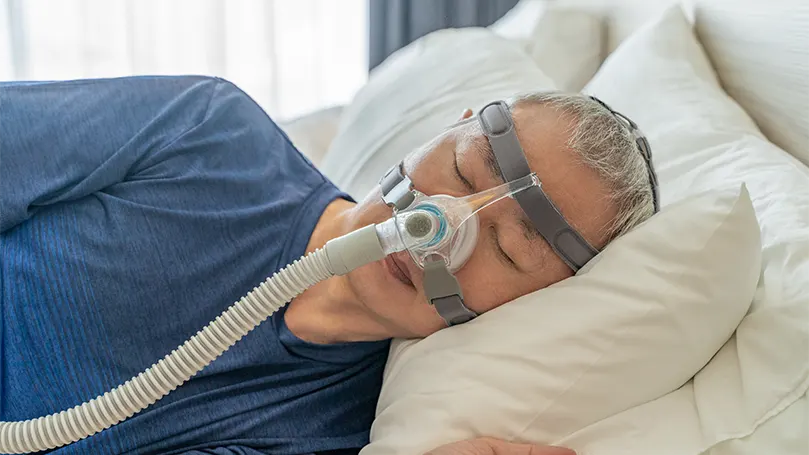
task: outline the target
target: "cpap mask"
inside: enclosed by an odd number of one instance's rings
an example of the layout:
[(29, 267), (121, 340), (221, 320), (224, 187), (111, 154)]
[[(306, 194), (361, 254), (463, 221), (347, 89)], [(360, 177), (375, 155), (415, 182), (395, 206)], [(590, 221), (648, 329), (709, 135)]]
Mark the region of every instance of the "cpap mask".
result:
[[(506, 184), (462, 198), (440, 195), (429, 196), (416, 191), (400, 165), (394, 166), (380, 181), (383, 199), (393, 210), (392, 218), (380, 224), (367, 226), (327, 242), (324, 247), (302, 257), (265, 280), (181, 345), (144, 371), (101, 396), (72, 408), (43, 417), (17, 422), (0, 422), (0, 453), (23, 453), (43, 451), (66, 445), (92, 435), (120, 422), (149, 406), (191, 378), (280, 308), (310, 287), (335, 275), (344, 275), (357, 268), (382, 259), (392, 253), (406, 250), (415, 263), (424, 270), (423, 287), (429, 302), (448, 325), (460, 324), (478, 316), (465, 306), (460, 286), (453, 274), (465, 264), (477, 243), (479, 226), (476, 213), (508, 196), (515, 199), (535, 229), (573, 271), (577, 271), (598, 253), (566, 220), (544, 192), (539, 178), (530, 170), (517, 136), (508, 106), (501, 100), (482, 107), (477, 118)], [(651, 151), (636, 126), (630, 120), (628, 124), (648, 165), (657, 210), (657, 183), (651, 163)], [(620, 119), (626, 118), (606, 107)]]
[(403, 164), (399, 163), (388, 171), (380, 181), (384, 202), (393, 209), (393, 217), (375, 227), (385, 255), (406, 250), (415, 264), (424, 270), (424, 290), (428, 300), (448, 326), (465, 323), (478, 315), (465, 306), (459, 283), (453, 274), (463, 266), (471, 255), (477, 243), (479, 224), (477, 212), (503, 199), (540, 184), (538, 177), (533, 173), (490, 189), (461, 198), (444, 195), (428, 196), (414, 189), (412, 182), (403, 172)]
[(417, 265), (423, 268), (427, 262), (442, 260), (449, 271), (454, 272), (460, 269), (469, 258), (476, 244), (479, 228), (477, 212), (503, 199), (540, 183), (534, 173), (519, 179), (466, 197), (458, 198), (446, 195), (429, 196), (412, 189), (412, 201), (404, 210), (397, 210), (394, 204), (394, 214), (390, 219), (376, 227), (385, 254), (406, 250)]
[(403, 172), (402, 163), (390, 169), (380, 182), (383, 192), (383, 199), (393, 210), (393, 217), (375, 227), (385, 254), (406, 250), (415, 264), (424, 270), (423, 287), (428, 300), (448, 326), (465, 323), (478, 315), (464, 305), (462, 289), (453, 274), (465, 264), (475, 248), (479, 231), (477, 212), (499, 201), (532, 187), (539, 187), (540, 181), (534, 172), (491, 189), (460, 198), (444, 195), (428, 196), (415, 190), (411, 181)]

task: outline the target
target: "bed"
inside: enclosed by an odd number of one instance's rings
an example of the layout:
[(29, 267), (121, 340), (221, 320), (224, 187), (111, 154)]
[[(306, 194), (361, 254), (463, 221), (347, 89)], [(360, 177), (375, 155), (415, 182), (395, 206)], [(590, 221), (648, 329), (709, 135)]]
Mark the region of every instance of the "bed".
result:
[[(372, 73), (368, 83), (349, 105), (333, 107), (282, 125), (294, 143), (333, 181), (357, 198), (372, 190), (381, 172), (468, 108), (517, 91), (552, 89), (593, 93), (636, 121), (650, 138), (661, 182), (663, 208), (660, 219), (640, 228), (571, 282), (505, 306), (470, 327), (453, 328), (422, 340), (397, 340), (393, 343), (371, 438), (363, 455), (419, 453), (452, 440), (484, 435), (513, 440), (562, 444), (588, 455), (692, 454), (697, 455), (809, 454), (809, 114), (809, 4), (801, 0), (693, 0), (682, 2), (655, 0), (524, 0), (488, 29), (438, 31), (394, 53)], [(527, 315), (554, 326), (548, 333), (502, 336), (504, 326), (516, 332)], [(628, 281), (607, 297), (597, 293), (599, 280)], [(565, 328), (572, 320), (593, 334), (589, 342)], [(623, 279), (619, 273), (648, 276), (657, 288)], [(664, 240), (684, 234), (694, 241), (677, 245)], [(476, 78), (460, 78), (475, 67)], [(660, 311), (647, 311), (652, 300)]]

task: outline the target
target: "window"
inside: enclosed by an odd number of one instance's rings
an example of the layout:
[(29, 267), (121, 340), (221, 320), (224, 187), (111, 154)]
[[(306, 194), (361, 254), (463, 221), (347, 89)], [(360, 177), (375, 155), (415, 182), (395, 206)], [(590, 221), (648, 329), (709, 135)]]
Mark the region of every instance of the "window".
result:
[(199, 74), (219, 76), (231, 80), (253, 97), (267, 112), (278, 120), (288, 119), (328, 106), (347, 103), (367, 79), (368, 45), (367, 0), (73, 0), (0, 0), (0, 80), (52, 80), (154, 74)]

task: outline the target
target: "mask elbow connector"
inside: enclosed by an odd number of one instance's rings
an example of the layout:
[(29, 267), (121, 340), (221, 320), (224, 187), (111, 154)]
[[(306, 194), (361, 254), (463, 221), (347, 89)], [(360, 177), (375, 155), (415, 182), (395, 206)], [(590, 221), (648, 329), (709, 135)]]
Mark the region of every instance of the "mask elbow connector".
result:
[(439, 215), (425, 210), (414, 210), (398, 214), (382, 223), (369, 225), (345, 235), (327, 242), (324, 248), (328, 256), (332, 271), (337, 275), (344, 275), (359, 267), (382, 259), (389, 254), (421, 247), (440, 240), (442, 233), (441, 228), (442, 224)]
[(331, 268), (335, 275), (344, 275), (359, 267), (383, 259), (388, 253), (383, 249), (382, 239), (377, 232), (376, 225), (369, 225), (327, 242), (324, 248), (329, 260)]
[(382, 223), (376, 225), (376, 233), (385, 255), (420, 247), (439, 241), (442, 234), (441, 229), (442, 223), (438, 215), (428, 211), (419, 209), (399, 213)]

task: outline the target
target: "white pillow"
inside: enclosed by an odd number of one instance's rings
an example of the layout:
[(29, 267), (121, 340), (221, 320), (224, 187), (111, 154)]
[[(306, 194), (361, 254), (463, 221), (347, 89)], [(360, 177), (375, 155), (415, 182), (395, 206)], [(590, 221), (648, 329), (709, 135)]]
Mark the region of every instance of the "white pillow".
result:
[(339, 187), (356, 198), (362, 198), (375, 187), (380, 177), (393, 165), (437, 135), (447, 126), (457, 121), (466, 108), (476, 110), (491, 101), (511, 96), (519, 92), (554, 88), (553, 84), (515, 42), (501, 37), (484, 28), (443, 29), (425, 36), (396, 52), (375, 69), (368, 82), (358, 93), (352, 103), (343, 110), (338, 133), (321, 164), (321, 170)]
[(497, 308), (464, 325), (446, 329), (422, 340), (395, 341), (391, 350), (369, 444), (362, 455), (421, 453), (445, 443), (481, 435), (541, 443), (553, 442), (602, 419), (675, 390), (701, 369), (727, 340), (747, 310), (756, 285), (760, 257), (759, 230), (747, 192), (740, 185), (734, 189), (707, 193), (667, 208), (640, 227), (612, 243), (578, 275)]
[(546, 0), (520, 0), (516, 5), (488, 28), (499, 35), (516, 41), (520, 41), (525, 49), (530, 51), (534, 44), (532, 38), (546, 13), (551, 7)]
[(337, 132), (340, 117), (343, 106), (332, 106), (287, 121), (279, 122), (280, 126), (298, 150), (303, 154), (314, 164), (318, 166), (322, 160), (330, 144)]
[[(559, 441), (587, 454), (645, 455), (649, 453), (687, 455), (729, 453), (739, 454), (782, 453), (778, 448), (808, 438), (805, 426), (802, 435), (786, 435), (795, 428), (778, 416), (809, 389), (809, 171), (791, 156), (765, 140), (747, 114), (721, 90), (716, 76), (682, 12), (676, 7), (626, 41), (607, 61), (585, 91), (593, 93), (638, 123), (650, 140), (666, 204), (706, 189), (746, 183), (762, 230), (762, 267), (759, 284), (750, 310), (733, 337), (695, 378), (673, 393), (608, 418)], [(786, 422), (786, 427), (773, 427), (779, 422)]]
[(697, 34), (717, 72), (724, 88), (751, 116), (771, 141), (809, 165), (809, 32), (809, 3), (805, 0), (783, 0), (775, 2), (758, 0), (713, 0), (697, 2), (695, 11)]
[(519, 42), (535, 62), (554, 82), (560, 90), (579, 92), (596, 72), (603, 61), (603, 40), (604, 32), (601, 17), (580, 9), (563, 8), (543, 0), (522, 0), (500, 19), (488, 28), (502, 36)]

